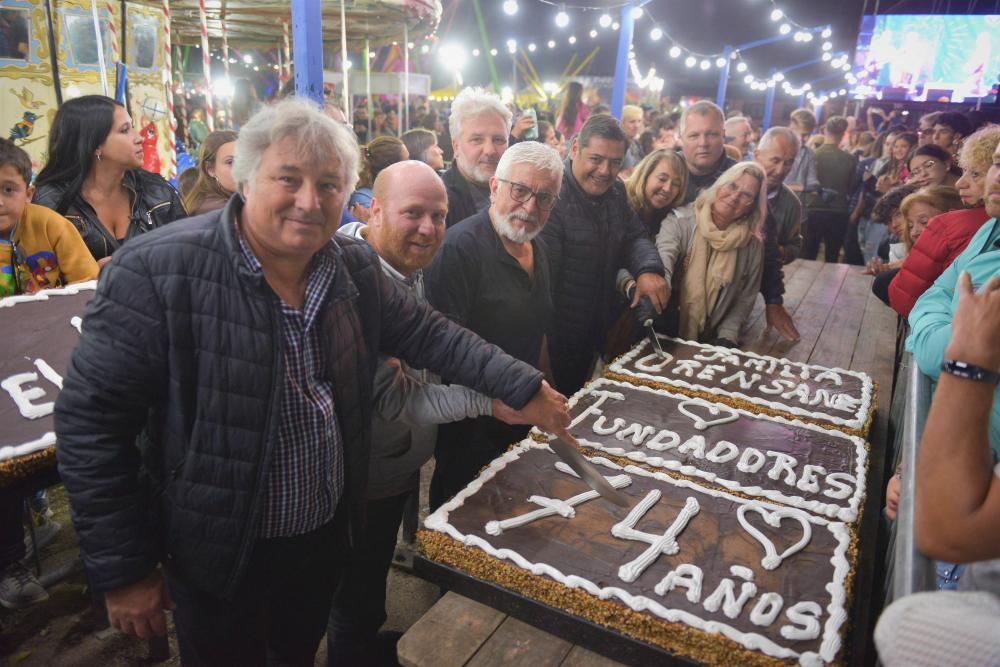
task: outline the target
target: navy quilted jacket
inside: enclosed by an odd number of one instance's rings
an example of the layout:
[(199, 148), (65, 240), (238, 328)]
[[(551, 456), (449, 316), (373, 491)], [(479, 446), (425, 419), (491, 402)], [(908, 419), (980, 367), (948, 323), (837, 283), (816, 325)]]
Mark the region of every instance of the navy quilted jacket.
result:
[[(74, 522), (91, 583), (98, 592), (112, 590), (142, 580), (160, 561), (192, 586), (221, 597), (231, 594), (245, 569), (261, 510), (264, 479), (276, 440), (282, 372), (281, 337), (270, 290), (260, 273), (252, 272), (239, 252), (233, 221), (242, 203), (238, 195), (223, 210), (175, 223), (130, 241), (103, 270), (96, 294), (87, 307), (81, 336), (56, 406), (59, 470), (70, 497)], [(541, 374), (444, 318), (386, 278), (368, 245), (339, 237), (336, 275), (322, 315), (326, 352), (345, 449), (345, 478), (351, 540), (362, 528), (371, 436), (372, 384), (380, 350), (494, 396), (515, 407), (524, 407), (540, 386)]]

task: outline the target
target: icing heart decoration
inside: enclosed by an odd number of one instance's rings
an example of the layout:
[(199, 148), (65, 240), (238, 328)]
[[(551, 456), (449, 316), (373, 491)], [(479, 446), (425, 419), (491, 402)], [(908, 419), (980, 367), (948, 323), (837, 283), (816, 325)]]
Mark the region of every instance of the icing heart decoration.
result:
[[(770, 511), (766, 510), (758, 504), (752, 502), (739, 507), (737, 513), (738, 520), (744, 529), (764, 547), (765, 555), (761, 562), (762, 566), (768, 570), (773, 570), (780, 566), (783, 560), (800, 551), (807, 545), (811, 538), (811, 525), (799, 510), (785, 509)], [(747, 521), (745, 514), (749, 511), (754, 511), (762, 516), (766, 524), (779, 529), (782, 519), (789, 518), (799, 522), (803, 530), (802, 538), (779, 555), (773, 542)]]
[[(719, 405), (715, 405), (700, 399), (689, 399), (681, 402), (678, 406), (678, 411), (691, 419), (694, 423), (694, 427), (698, 430), (705, 430), (711, 426), (737, 421), (740, 415), (731, 409)], [(705, 409), (711, 416), (724, 415), (714, 420), (706, 420), (700, 416), (689, 411), (687, 406), (695, 406)]]

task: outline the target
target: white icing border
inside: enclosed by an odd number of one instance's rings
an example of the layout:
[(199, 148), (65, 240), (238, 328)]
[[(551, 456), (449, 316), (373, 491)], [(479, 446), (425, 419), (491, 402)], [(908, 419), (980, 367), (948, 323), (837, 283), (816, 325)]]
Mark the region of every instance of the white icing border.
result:
[[(545, 449), (551, 451), (547, 445), (526, 439), (493, 461), (466, 487), (424, 520), (424, 528), (445, 534), (467, 546), (475, 547), (500, 560), (508, 560), (538, 576), (546, 576), (570, 588), (579, 588), (600, 599), (616, 598), (637, 612), (647, 611), (669, 622), (682, 622), (691, 627), (710, 633), (719, 633), (751, 650), (758, 650), (777, 659), (798, 658), (802, 665), (816, 664), (817, 658), (828, 663), (833, 662), (841, 648), (840, 630), (847, 619), (845, 581), (851, 569), (846, 554), (851, 541), (850, 531), (844, 523), (831, 521), (812, 515), (806, 515), (810, 523), (827, 528), (838, 542), (830, 561), (834, 568), (833, 579), (825, 586), (831, 597), (819, 653), (808, 652), (798, 653), (756, 633), (744, 633), (722, 622), (708, 621), (683, 610), (668, 608), (645, 596), (635, 596), (620, 588), (611, 586), (601, 587), (589, 580), (576, 575), (565, 575), (556, 568), (544, 563), (532, 563), (513, 550), (495, 548), (482, 538), (463, 534), (448, 522), (450, 512), (462, 506), (465, 500), (481, 490), (482, 485), (530, 449)], [(590, 458), (593, 463), (629, 474), (652, 478), (676, 487), (692, 489), (704, 494), (743, 504), (755, 503), (771, 511), (781, 510), (781, 506), (757, 500), (750, 500), (698, 485), (690, 481), (679, 479), (633, 466), (622, 467), (602, 457)]]
[(724, 348), (681, 339), (667, 337), (658, 334), (659, 339), (688, 345), (716, 352), (722, 351), (733, 354), (769, 361), (775, 361), (781, 364), (826, 372), (830, 371), (855, 377), (861, 381), (862, 387), (861, 403), (855, 416), (849, 419), (757, 397), (749, 396), (738, 391), (689, 383), (681, 379), (651, 374), (625, 368), (625, 364), (652, 352), (646, 348), (651, 344), (644, 338), (630, 350), (616, 359), (607, 367), (607, 371), (625, 376), (635, 377), (662, 384), (675, 386), (690, 390), (704, 392), (715, 395), (730, 395), (745, 401), (771, 409), (796, 415), (830, 422), (839, 426), (860, 430), (864, 428), (871, 410), (873, 395), (873, 382), (870, 376), (862, 372), (791, 361), (787, 359), (759, 355), (747, 350)]
[[(698, 477), (729, 489), (760, 497), (850, 523), (856, 521), (866, 488), (867, 452), (864, 439), (838, 430), (825, 428), (818, 425), (771, 415), (755, 414), (739, 408), (723, 405), (725, 409), (754, 420), (772, 421), (784, 425), (810, 430), (835, 438), (841, 438), (853, 444), (855, 449), (855, 468), (853, 473), (856, 479), (855, 493), (848, 499), (847, 507), (818, 500), (808, 500), (799, 495), (788, 495), (776, 489), (765, 489), (759, 486), (746, 486), (735, 481), (722, 478), (716, 474), (678, 461), (647, 455), (643, 450), (628, 450), (616, 447), (608, 447), (581, 437), (576, 437), (580, 445), (655, 467), (665, 468), (685, 475)], [(568, 405), (570, 410), (593, 390), (615, 387), (651, 393), (682, 401), (691, 400), (688, 396), (642, 385), (636, 385), (606, 378), (598, 378), (569, 398)], [(535, 427), (530, 433), (537, 436), (550, 437)]]
[[(76, 295), (84, 291), (96, 291), (97, 280), (75, 283), (59, 288), (45, 289), (30, 295), (18, 295), (0, 298), (0, 308), (7, 308), (23, 303), (46, 301), (51, 297), (58, 296)], [(18, 445), (0, 447), (0, 462), (19, 457), (43, 450), (56, 444), (56, 438), (54, 432), (47, 432), (39, 439)], [(44, 375), (46, 370), (40, 368)]]
[(59, 288), (44, 289), (34, 294), (28, 295), (17, 295), (0, 298), (0, 308), (9, 307), (22, 303), (41, 301), (47, 300), (53, 296), (75, 295), (88, 290), (92, 291), (96, 290), (97, 280), (75, 283)]

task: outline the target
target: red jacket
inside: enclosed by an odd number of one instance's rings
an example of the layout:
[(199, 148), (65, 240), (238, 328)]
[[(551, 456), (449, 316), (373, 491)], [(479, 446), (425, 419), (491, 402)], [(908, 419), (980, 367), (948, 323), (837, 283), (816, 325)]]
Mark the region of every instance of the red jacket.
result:
[(903, 317), (907, 317), (917, 300), (965, 248), (972, 237), (990, 217), (982, 205), (974, 208), (951, 211), (932, 218), (904, 261), (899, 271), (889, 285), (890, 306)]

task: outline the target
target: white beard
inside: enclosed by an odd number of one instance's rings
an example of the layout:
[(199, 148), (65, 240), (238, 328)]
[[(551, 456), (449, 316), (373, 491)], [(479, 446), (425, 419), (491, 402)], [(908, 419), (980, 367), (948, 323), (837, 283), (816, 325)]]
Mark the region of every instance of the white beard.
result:
[[(527, 243), (534, 239), (542, 230), (542, 226), (538, 224), (538, 220), (536, 216), (532, 216), (523, 212), (516, 211), (503, 216), (496, 214), (491, 211), (490, 216), (499, 235), (515, 243)], [(536, 226), (530, 229), (526, 228), (516, 228), (511, 222), (512, 218), (532, 223)]]

